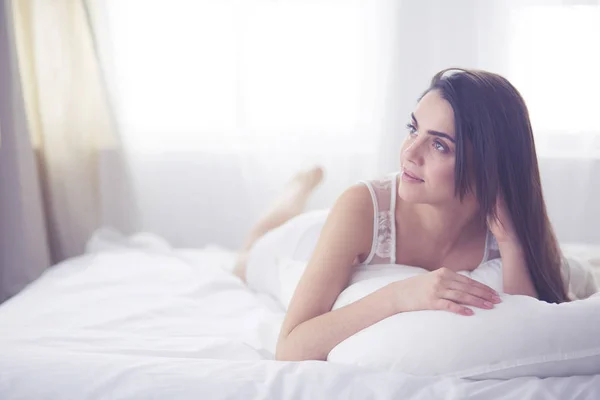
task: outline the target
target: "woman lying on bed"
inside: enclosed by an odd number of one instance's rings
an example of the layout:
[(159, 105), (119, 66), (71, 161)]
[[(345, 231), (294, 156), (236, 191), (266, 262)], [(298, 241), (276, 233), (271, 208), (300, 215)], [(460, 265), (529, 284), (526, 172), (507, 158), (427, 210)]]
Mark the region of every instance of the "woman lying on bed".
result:
[[(488, 260), (501, 257), (504, 293), (532, 296), (544, 301), (560, 303), (568, 300), (561, 274), (561, 254), (547, 214), (542, 192), (533, 136), (526, 106), (518, 91), (504, 78), (489, 72), (451, 69), (437, 74), (409, 117), (406, 138), (400, 150), (400, 170), (381, 179), (358, 183), (341, 194), (327, 216), (314, 249), (288, 308), (278, 341), (276, 358), (282, 360), (325, 360), (331, 349), (350, 336), (396, 313), (430, 309), (445, 310), (466, 316), (474, 313), (467, 306), (490, 309), (501, 300), (493, 289), (456, 272), (463, 270), (471, 271)], [(273, 250), (285, 240), (286, 231), (303, 229), (301, 212), (307, 197), (321, 179), (322, 171), (318, 168), (300, 174), (290, 183), (284, 194), (250, 234), (235, 271), (243, 280), (258, 273), (252, 270), (253, 252)], [(336, 299), (349, 283), (354, 267), (360, 264), (396, 264), (423, 267), (431, 272), (393, 283), (347, 306), (330, 311)], [(264, 276), (271, 273), (263, 267)]]

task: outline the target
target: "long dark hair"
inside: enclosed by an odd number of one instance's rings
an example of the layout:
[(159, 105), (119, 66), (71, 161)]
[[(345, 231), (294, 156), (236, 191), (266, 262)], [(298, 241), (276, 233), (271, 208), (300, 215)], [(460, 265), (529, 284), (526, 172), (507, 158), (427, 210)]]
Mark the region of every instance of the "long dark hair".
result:
[(527, 107), (519, 92), (503, 76), (483, 71), (452, 68), (441, 71), (435, 75), (427, 92), (435, 89), (453, 108), (455, 120), (456, 144), (456, 159), (455, 172), (456, 194), (462, 200), (469, 190), (474, 193), (479, 203), (483, 218), (496, 215), (495, 205), (498, 194), (503, 195), (523, 250), (528, 268), (540, 300), (555, 303), (569, 301), (561, 273), (562, 254), (547, 214), (541, 183), (533, 135)]

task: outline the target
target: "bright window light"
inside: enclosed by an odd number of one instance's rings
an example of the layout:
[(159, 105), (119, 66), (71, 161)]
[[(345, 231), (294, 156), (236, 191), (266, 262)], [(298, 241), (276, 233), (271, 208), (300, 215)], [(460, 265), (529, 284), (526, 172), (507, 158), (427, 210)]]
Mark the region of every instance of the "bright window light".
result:
[(245, 146), (303, 148), (317, 146), (362, 148), (370, 143), (368, 134), (380, 120), (379, 109), (374, 109), (380, 94), (376, 92), (378, 57), (377, 18), (365, 19), (365, 2), (346, 0), (303, 1), (231, 0), (176, 0), (164, 1), (142, 0), (109, 0), (107, 7), (119, 117), (123, 127), (125, 141), (139, 151), (214, 149)]
[(511, 17), (511, 45), (510, 75), (511, 79), (527, 101), (534, 130), (537, 135), (557, 133), (596, 134), (600, 133), (600, 6), (536, 6), (515, 9)]

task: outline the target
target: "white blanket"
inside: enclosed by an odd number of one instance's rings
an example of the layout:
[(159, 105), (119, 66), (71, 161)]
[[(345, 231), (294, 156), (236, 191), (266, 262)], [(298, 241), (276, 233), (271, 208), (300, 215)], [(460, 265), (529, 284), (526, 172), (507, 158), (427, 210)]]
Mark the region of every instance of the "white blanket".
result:
[(131, 240), (103, 235), (91, 242), (89, 254), (57, 265), (22, 293), (0, 307), (0, 399), (206, 399), (314, 399), (318, 398), (427, 399), (566, 399), (578, 395), (580, 399), (600, 399), (600, 376), (543, 379), (525, 378), (506, 381), (472, 381), (444, 378), (424, 378), (315, 361), (297, 362), (275, 362), (272, 356), (283, 314), (282, 307), (268, 297), (254, 293), (227, 271), (232, 265), (232, 254), (214, 249), (194, 250), (173, 250), (159, 238), (146, 234)]

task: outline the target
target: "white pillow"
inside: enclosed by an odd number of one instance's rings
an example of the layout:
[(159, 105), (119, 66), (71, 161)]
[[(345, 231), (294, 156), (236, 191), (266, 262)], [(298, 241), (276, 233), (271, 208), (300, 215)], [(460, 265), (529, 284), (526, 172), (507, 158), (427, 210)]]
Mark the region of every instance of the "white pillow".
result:
[(590, 297), (591, 293), (597, 292), (600, 285), (600, 246), (596, 245), (570, 243), (566, 244), (562, 243), (561, 248), (567, 259), (569, 266), (568, 271), (566, 271), (566, 277), (569, 282), (569, 290), (572, 295), (578, 298)]
[[(586, 299), (558, 305), (546, 303), (527, 296), (514, 296), (503, 294), (501, 303), (491, 310), (473, 308), (474, 316), (463, 316), (444, 311), (422, 311), (397, 314), (357, 333), (339, 344), (329, 353), (328, 361), (339, 363), (376, 367), (417, 375), (442, 375), (475, 379), (506, 379), (524, 376), (543, 377), (600, 374), (600, 293)], [(351, 303), (392, 282), (428, 272), (420, 268), (391, 265), (362, 267), (356, 273), (350, 286), (341, 293), (333, 307), (335, 309)], [(484, 264), (471, 273), (460, 272), (498, 290), (502, 280), (500, 263), (496, 260)]]

